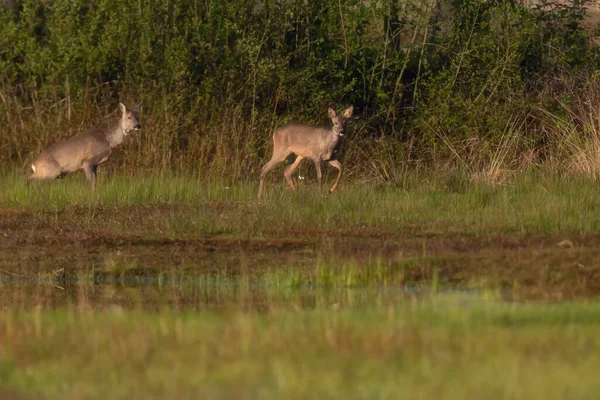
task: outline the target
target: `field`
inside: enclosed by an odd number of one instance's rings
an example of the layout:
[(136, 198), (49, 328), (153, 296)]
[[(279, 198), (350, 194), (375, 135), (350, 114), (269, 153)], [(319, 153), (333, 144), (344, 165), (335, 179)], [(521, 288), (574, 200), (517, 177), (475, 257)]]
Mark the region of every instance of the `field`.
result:
[[(0, 2), (0, 399), (330, 399), (600, 399), (600, 301), (600, 85), (599, 8), (592, 0), (530, 2), (471, 0), (283, 1), (13, 0)], [(329, 127), (328, 106), (342, 111), (351, 104), (354, 112), (336, 155), (345, 168), (339, 189), (332, 195), (315, 187), (315, 167), (307, 161), (297, 169), (298, 191), (284, 189), (283, 163), (268, 175), (263, 201), (256, 201), (260, 171), (271, 155), (273, 129), (291, 121)], [(131, 134), (100, 169), (96, 191), (89, 189), (81, 172), (50, 182), (25, 183), (25, 172), (43, 148), (93, 127), (109, 128), (120, 118), (119, 102), (133, 107), (143, 103), (138, 116), (142, 129)], [(336, 171), (327, 167), (325, 179), (331, 185)]]
[(19, 173), (6, 173), (0, 184), (0, 381), (2, 398), (44, 399), (119, 398), (388, 398), (593, 399), (600, 393), (597, 381), (600, 319), (600, 279), (598, 219), (600, 188), (591, 179), (566, 178), (538, 171), (520, 174), (503, 186), (475, 182), (461, 175), (407, 174), (403, 184), (382, 186), (343, 181), (337, 193), (318, 192), (310, 174), (296, 192), (284, 189), (278, 169), (268, 181), (263, 202), (255, 201), (257, 182), (204, 180), (192, 175), (137, 176), (101, 174), (97, 191), (89, 191), (81, 174), (27, 187)]

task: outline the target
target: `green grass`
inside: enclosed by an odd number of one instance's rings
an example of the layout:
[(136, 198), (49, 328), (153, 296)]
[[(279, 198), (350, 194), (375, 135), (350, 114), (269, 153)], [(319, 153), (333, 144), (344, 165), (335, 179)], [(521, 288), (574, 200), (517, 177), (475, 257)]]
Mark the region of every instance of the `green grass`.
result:
[(127, 206), (187, 206), (182, 209), (173, 208), (160, 219), (149, 217), (154, 226), (148, 226), (146, 231), (175, 236), (187, 235), (200, 236), (224, 234), (236, 237), (267, 236), (295, 230), (356, 231), (375, 230), (388, 232), (455, 233), (482, 235), (503, 235), (594, 234), (599, 232), (600, 186), (591, 180), (547, 176), (541, 173), (520, 175), (504, 187), (470, 182), (458, 177), (447, 178), (416, 174), (408, 177), (402, 187), (380, 186), (344, 182), (336, 193), (328, 195), (325, 189), (320, 194), (314, 185), (301, 185), (295, 193), (269, 181), (264, 202), (255, 201), (257, 183), (205, 181), (192, 176), (173, 176), (131, 177), (120, 175), (102, 179), (95, 193), (88, 190), (81, 176), (70, 176), (63, 180), (42, 183), (27, 187), (20, 176), (9, 175), (0, 181), (0, 208), (64, 213), (66, 217), (75, 213), (86, 218), (87, 225), (104, 224), (93, 217), (101, 210), (113, 215), (114, 226), (106, 225), (104, 229), (121, 231), (126, 228)]
[(399, 304), (382, 309), (351, 309), (275, 312), (264, 314), (232, 312), (178, 312), (94, 311), (73, 307), (56, 311), (5, 312), (0, 317), (0, 386), (23, 394), (38, 394), (48, 399), (109, 398), (233, 398), (290, 399), (313, 398), (452, 399), (476, 398), (497, 399), (596, 399), (600, 394), (597, 374), (600, 368), (599, 350), (600, 308), (598, 303), (554, 305), (506, 305), (483, 301), (471, 306), (444, 297), (435, 297), (428, 302)]
[(270, 271), (272, 279), (297, 287), (315, 283), (348, 286), (416, 285), (428, 286), (517, 290), (519, 298), (577, 298), (598, 295), (598, 261), (600, 186), (593, 181), (531, 172), (517, 176), (505, 186), (474, 183), (459, 175), (408, 174), (402, 186), (383, 186), (346, 182), (334, 194), (319, 193), (315, 185), (303, 184), (294, 192), (270, 181), (263, 201), (256, 201), (257, 182), (206, 181), (187, 175), (128, 176), (124, 175), (102, 176), (96, 191), (90, 191), (80, 173), (61, 180), (26, 186), (21, 176), (11, 174), (0, 180), (0, 268), (2, 273), (38, 276), (64, 267), (65, 273), (78, 275), (87, 267), (103, 275), (162, 274), (173, 268), (195, 275), (208, 272)]
[[(591, 180), (575, 180), (537, 172), (518, 175), (504, 186), (475, 183), (460, 175), (408, 174), (401, 186), (378, 186), (344, 181), (335, 194), (319, 193), (313, 184), (301, 184), (296, 192), (285, 190), (274, 173), (266, 188), (264, 201), (256, 201), (257, 182), (208, 181), (185, 175), (128, 176), (120, 174), (102, 175), (96, 192), (89, 191), (81, 175), (27, 187), (19, 175), (7, 174), (0, 184), (0, 395), (31, 395), (49, 399), (112, 398), (233, 398), (530, 399), (598, 398), (600, 306), (596, 299), (600, 285), (598, 218), (600, 187)], [(531, 303), (501, 303), (503, 299), (539, 301)]]

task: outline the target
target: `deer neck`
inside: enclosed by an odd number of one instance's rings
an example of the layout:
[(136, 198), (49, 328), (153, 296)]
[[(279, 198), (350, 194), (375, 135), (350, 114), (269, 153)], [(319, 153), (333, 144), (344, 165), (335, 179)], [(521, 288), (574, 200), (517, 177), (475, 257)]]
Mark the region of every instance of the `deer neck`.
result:
[(111, 148), (111, 149), (116, 147), (122, 143), (126, 134), (122, 128), (121, 123), (120, 121), (119, 124), (114, 127), (106, 134), (106, 138)]
[(332, 148), (336, 146), (340, 138), (340, 135), (335, 130), (333, 126), (328, 132), (327, 139), (328, 147)]

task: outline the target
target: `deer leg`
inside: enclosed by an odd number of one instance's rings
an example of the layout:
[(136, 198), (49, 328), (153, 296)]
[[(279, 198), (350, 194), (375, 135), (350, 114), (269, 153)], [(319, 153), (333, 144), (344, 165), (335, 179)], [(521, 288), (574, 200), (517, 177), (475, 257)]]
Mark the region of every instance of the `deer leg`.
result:
[(97, 166), (90, 163), (87, 163), (83, 165), (83, 168), (87, 179), (92, 189), (95, 189), (96, 179), (96, 174)]
[(331, 188), (330, 191), (331, 192), (335, 191), (336, 187), (337, 188), (339, 181), (341, 177), (342, 172), (342, 168), (341, 163), (337, 160), (330, 160), (329, 163), (332, 166), (338, 169), (338, 174), (334, 184)]
[(264, 185), (264, 181), (266, 176), (268, 172), (272, 169), (279, 163), (284, 160), (291, 153), (287, 152), (275, 152), (275, 150), (271, 159), (268, 163), (264, 165), (261, 171), (258, 196), (258, 200), (262, 199), (262, 194)]
[(300, 163), (302, 161), (303, 157), (298, 155), (295, 160), (293, 164), (287, 167), (284, 173), (284, 175), (288, 184), (291, 188), (295, 190), (295, 186), (293, 181), (292, 176), (293, 173)]
[(315, 158), (314, 160), (317, 176), (319, 190), (321, 188), (322, 182), (322, 178), (321, 161), (319, 158)]

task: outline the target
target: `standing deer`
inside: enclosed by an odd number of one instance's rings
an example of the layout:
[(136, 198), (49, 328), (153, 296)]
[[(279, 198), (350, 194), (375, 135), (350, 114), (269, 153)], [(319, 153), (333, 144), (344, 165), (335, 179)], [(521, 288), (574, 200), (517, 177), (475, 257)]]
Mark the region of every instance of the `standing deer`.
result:
[(290, 123), (274, 130), (273, 137), (274, 146), (272, 159), (261, 169), (258, 199), (261, 199), (266, 174), (278, 164), (284, 160), (292, 153), (297, 156), (293, 164), (286, 168), (284, 175), (289, 186), (295, 190), (292, 174), (304, 158), (312, 159), (316, 167), (318, 183), (320, 189), (322, 181), (321, 161), (326, 161), (332, 166), (338, 169), (338, 174), (330, 192), (335, 190), (339, 182), (342, 171), (341, 163), (332, 157), (333, 152), (337, 148), (340, 137), (344, 135), (346, 120), (352, 116), (353, 106), (349, 105), (339, 116), (332, 107), (328, 107), (328, 115), (334, 125), (329, 129), (294, 123)]
[(114, 148), (123, 142), (124, 138), (133, 131), (142, 129), (138, 119), (138, 109), (129, 109), (121, 102), (120, 106), (122, 117), (116, 126), (111, 129), (91, 129), (43, 150), (31, 165), (33, 173), (27, 178), (28, 182), (35, 180), (55, 179), (64, 174), (83, 169), (89, 183), (93, 190), (96, 182), (96, 172), (98, 165), (107, 161), (110, 157)]

